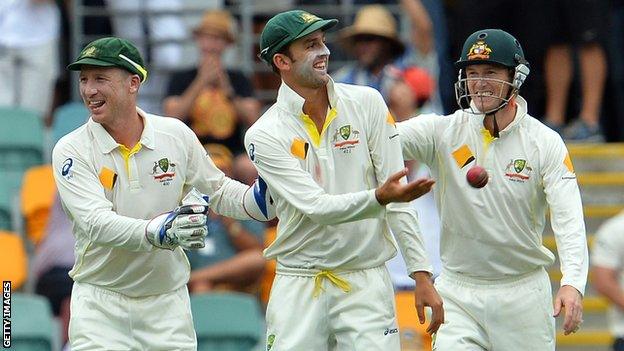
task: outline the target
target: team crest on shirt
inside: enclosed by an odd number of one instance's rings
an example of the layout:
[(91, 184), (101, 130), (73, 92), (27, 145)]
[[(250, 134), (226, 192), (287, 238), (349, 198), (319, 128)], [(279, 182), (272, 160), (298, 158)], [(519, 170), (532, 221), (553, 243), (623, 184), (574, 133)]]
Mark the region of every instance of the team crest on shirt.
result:
[(275, 340), (275, 334), (272, 334), (268, 336), (267, 341), (267, 346), (266, 350), (269, 351), (271, 351)]
[(533, 169), (527, 163), (526, 159), (512, 159), (507, 165), (505, 171), (505, 177), (509, 180), (516, 182), (521, 182), (523, 183), (530, 179)]
[(162, 158), (161, 160), (155, 161), (151, 173), (150, 173), (156, 181), (164, 185), (169, 185), (175, 176), (176, 172), (175, 170), (176, 164), (168, 160), (168, 158)]
[(350, 153), (353, 148), (359, 143), (360, 132), (352, 127), (351, 125), (344, 125), (335, 130), (332, 139), (332, 144), (334, 149), (338, 149), (344, 153)]

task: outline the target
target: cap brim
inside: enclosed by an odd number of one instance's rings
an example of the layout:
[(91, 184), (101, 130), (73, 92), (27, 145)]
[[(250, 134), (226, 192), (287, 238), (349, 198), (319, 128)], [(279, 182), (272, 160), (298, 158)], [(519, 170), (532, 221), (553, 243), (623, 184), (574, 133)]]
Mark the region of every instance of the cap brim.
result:
[(318, 30), (322, 30), (325, 31), (333, 27), (338, 23), (338, 19), (330, 19), (326, 20), (321, 20), (314, 23), (308, 27), (293, 39), (293, 41), (299, 39), (308, 35)]
[(92, 58), (86, 57), (88, 58), (83, 58), (76, 61), (68, 65), (67, 68), (68, 70), (79, 71), (83, 65), (97, 66), (104, 67), (110, 67), (117, 66), (116, 64), (101, 60), (100, 59)]

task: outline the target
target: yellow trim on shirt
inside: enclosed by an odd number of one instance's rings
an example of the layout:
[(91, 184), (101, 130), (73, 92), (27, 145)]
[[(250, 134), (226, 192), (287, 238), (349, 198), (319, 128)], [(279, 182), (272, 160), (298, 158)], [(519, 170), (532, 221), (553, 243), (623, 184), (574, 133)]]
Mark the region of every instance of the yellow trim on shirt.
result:
[(325, 291), (322, 285), (323, 278), (326, 278), (336, 286), (343, 290), (345, 293), (349, 293), (351, 291), (351, 287), (348, 281), (335, 275), (332, 271), (327, 270), (323, 270), (315, 275), (315, 284), (313, 296), (315, 298), (319, 296), (321, 291)]
[(135, 154), (142, 148), (142, 145), (139, 141), (132, 149), (128, 149), (125, 145), (121, 144), (119, 144), (119, 150), (124, 160), (126, 170), (129, 174), (129, 157)]
[(482, 128), (481, 133), (483, 137), (483, 140), (484, 154), (487, 154), (490, 144), (497, 138), (493, 136), (492, 135), (488, 129), (484, 128)]
[(306, 114), (302, 113), (300, 116), (304, 124), (304, 128), (305, 128), (313, 143), (317, 147), (319, 147), (321, 137), (325, 132), (330, 123), (336, 118), (337, 112), (335, 108), (331, 108), (326, 117), (321, 133), (319, 133), (313, 120)]

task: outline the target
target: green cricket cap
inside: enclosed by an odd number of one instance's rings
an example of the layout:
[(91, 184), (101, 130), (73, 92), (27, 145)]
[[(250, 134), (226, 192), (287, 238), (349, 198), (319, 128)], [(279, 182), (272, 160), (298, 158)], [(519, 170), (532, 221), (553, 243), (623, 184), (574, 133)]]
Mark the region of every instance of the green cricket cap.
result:
[(85, 46), (75, 61), (66, 67), (70, 70), (79, 71), (83, 65), (87, 65), (105, 67), (118, 67), (126, 70), (141, 77), (141, 83), (147, 79), (148, 73), (145, 67), (144, 62), (137, 48), (129, 41), (121, 38), (113, 37), (104, 37), (91, 42)]
[(310, 34), (315, 31), (320, 30), (326, 31), (338, 23), (338, 19), (323, 19), (315, 15), (302, 10), (293, 10), (291, 11), (283, 12), (276, 15), (269, 20), (262, 31), (260, 38), (260, 52), (259, 57), (270, 65), (272, 61), (273, 56), (284, 47), (296, 40)]

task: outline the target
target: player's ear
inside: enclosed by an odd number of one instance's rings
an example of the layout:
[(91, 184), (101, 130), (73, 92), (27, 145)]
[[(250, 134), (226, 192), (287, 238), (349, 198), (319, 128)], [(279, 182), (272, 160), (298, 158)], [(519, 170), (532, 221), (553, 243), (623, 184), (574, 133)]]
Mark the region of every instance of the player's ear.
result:
[(278, 53), (273, 56), (273, 62), (276, 67), (280, 70), (289, 70), (291, 65), (292, 61), (287, 55), (280, 53)]
[(141, 79), (139, 75), (135, 74), (131, 74), (130, 79), (130, 91), (131, 93), (135, 93), (138, 92), (140, 84), (141, 84)]

